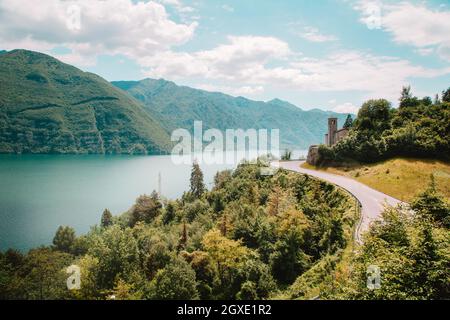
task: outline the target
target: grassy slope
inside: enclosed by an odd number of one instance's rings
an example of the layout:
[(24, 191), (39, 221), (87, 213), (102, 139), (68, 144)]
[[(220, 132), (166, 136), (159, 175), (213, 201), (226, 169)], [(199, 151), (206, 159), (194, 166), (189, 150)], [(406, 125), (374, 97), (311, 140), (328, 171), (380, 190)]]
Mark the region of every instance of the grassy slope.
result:
[(132, 153), (155, 152), (167, 149), (170, 142), (169, 136), (144, 108), (139, 102), (97, 75), (84, 72), (44, 54), (23, 50), (14, 50), (0, 55), (0, 153)]
[(205, 128), (217, 128), (221, 130), (242, 128), (247, 129), (251, 128), (260, 129), (280, 129), (281, 147), (300, 148), (306, 149), (310, 144), (322, 143), (328, 117), (335, 116), (339, 118), (339, 122), (342, 126), (347, 115), (317, 110), (304, 111), (293, 105), (277, 99), (268, 102), (254, 101), (240, 97), (234, 97), (220, 93), (209, 92), (176, 85), (172, 82), (161, 80), (146, 79), (138, 82), (112, 82), (118, 87), (126, 91), (145, 104), (148, 110), (155, 114), (169, 131), (179, 127), (192, 130), (194, 120), (202, 120)]
[(435, 178), (437, 189), (444, 195), (446, 199), (450, 199), (450, 164), (444, 162), (433, 160), (415, 159), (397, 158), (378, 163), (365, 165), (354, 164), (340, 167), (315, 168), (305, 163), (304, 167), (316, 169), (350, 177), (355, 179), (375, 189), (401, 200), (408, 202), (418, 193), (426, 188), (430, 182), (430, 175), (433, 174)]

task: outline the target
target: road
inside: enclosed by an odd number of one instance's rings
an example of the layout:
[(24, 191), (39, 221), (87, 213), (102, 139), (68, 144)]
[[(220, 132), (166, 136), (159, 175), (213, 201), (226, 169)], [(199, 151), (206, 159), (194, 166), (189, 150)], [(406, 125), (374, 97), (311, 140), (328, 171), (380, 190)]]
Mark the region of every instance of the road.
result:
[(320, 171), (306, 169), (301, 167), (304, 161), (289, 161), (287, 162), (279, 162), (279, 167), (289, 170), (312, 176), (329, 182), (339, 186), (351, 193), (357, 198), (361, 205), (361, 220), (355, 232), (355, 237), (358, 242), (361, 243), (361, 235), (366, 231), (367, 231), (371, 222), (381, 217), (381, 213), (385, 205), (395, 206), (403, 202), (396, 199), (369, 187), (357, 181), (350, 178), (329, 173)]

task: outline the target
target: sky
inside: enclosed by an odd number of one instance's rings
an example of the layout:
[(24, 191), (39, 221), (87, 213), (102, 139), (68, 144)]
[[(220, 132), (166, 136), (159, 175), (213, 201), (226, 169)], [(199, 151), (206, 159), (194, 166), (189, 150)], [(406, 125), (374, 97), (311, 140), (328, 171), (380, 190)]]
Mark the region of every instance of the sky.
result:
[(37, 2), (26, 0), (0, 0), (0, 49), (10, 50), (19, 48), (48, 53), (83, 70), (96, 73), (108, 80), (139, 80), (145, 78), (163, 78), (182, 85), (265, 101), (277, 98), (288, 101), (304, 109), (316, 108), (354, 114), (365, 100), (375, 98), (387, 98), (396, 107), (402, 86), (410, 85), (414, 94), (420, 97), (433, 96), (450, 86), (450, 0), (406, 1), (372, 0), (229, 0), (160, 0), (148, 1), (126, 0), (41, 0)]

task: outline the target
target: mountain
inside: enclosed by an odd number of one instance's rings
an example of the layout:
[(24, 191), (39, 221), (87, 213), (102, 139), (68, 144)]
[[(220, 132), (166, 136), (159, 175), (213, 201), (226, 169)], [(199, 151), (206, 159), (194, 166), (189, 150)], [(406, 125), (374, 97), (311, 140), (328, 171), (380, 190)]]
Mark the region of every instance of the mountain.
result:
[(193, 120), (202, 120), (204, 129), (217, 128), (221, 130), (242, 128), (247, 129), (251, 128), (260, 129), (280, 129), (281, 148), (297, 148), (306, 149), (312, 144), (322, 143), (324, 135), (327, 130), (327, 122), (329, 117), (337, 117), (342, 126), (347, 115), (318, 110), (305, 111), (290, 103), (277, 99), (267, 102), (255, 101), (240, 97), (234, 97), (221, 93), (204, 91), (183, 86), (179, 86), (172, 82), (164, 80), (145, 79), (141, 81), (126, 81), (112, 82), (116, 86), (127, 92), (144, 104), (150, 114), (157, 118), (165, 129), (169, 132), (177, 128), (185, 128), (193, 131)]
[(23, 50), (14, 50), (0, 54), (0, 153), (96, 153), (103, 154), (122, 153), (131, 154), (154, 153), (169, 150), (170, 138), (168, 134), (150, 114), (144, 110), (142, 104), (97, 75), (84, 72), (44, 54)]

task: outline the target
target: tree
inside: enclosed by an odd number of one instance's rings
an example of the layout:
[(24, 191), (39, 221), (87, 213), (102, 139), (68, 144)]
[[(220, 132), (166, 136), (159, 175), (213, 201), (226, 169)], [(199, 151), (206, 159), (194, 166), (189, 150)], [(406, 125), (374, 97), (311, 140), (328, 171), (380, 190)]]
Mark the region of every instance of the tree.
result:
[(101, 297), (100, 290), (97, 279), (99, 274), (99, 260), (89, 255), (85, 255), (75, 262), (75, 265), (80, 266), (81, 286), (80, 290), (76, 290), (74, 293), (76, 299), (86, 300), (93, 299), (97, 299)]
[(343, 128), (348, 129), (350, 129), (351, 128), (353, 124), (353, 120), (351, 115), (349, 114), (346, 119), (344, 124)]
[(447, 102), (450, 103), (450, 86), (448, 89), (442, 92), (442, 100), (443, 102)]
[(270, 272), (270, 269), (267, 264), (263, 263), (260, 259), (252, 258), (247, 260), (237, 269), (236, 282), (236, 290), (241, 290), (235, 294), (235, 298), (240, 299), (252, 300), (261, 299), (267, 299), (271, 293), (276, 289), (276, 284)]
[(133, 274), (140, 269), (140, 264), (138, 243), (133, 234), (133, 230), (129, 228), (122, 229), (119, 225), (113, 225), (100, 234), (95, 235), (91, 240), (91, 245), (88, 252), (89, 255), (98, 260), (98, 285), (100, 289), (107, 290), (113, 289), (118, 275), (122, 279), (128, 283), (133, 278)]
[(190, 182), (190, 190), (194, 197), (199, 198), (202, 196), (206, 188), (205, 189), (204, 180), (203, 182), (204, 177), (202, 172), (197, 162), (194, 162), (192, 168)]
[(178, 251), (182, 250), (186, 248), (187, 240), (188, 240), (187, 227), (185, 222), (184, 221), (183, 226), (182, 233), (179, 239), (178, 244), (178, 248), (177, 246)]
[(358, 112), (358, 116), (355, 122), (355, 128), (359, 130), (365, 131), (369, 131), (370, 133), (378, 135), (390, 127), (391, 113), (391, 104), (387, 100), (383, 99), (377, 100), (370, 100), (364, 103)]
[(215, 277), (215, 270), (212, 264), (212, 262), (208, 253), (201, 251), (195, 251), (191, 253), (184, 251), (181, 254), (186, 261), (190, 264), (196, 275), (197, 286), (201, 299), (212, 299), (212, 287)]
[(432, 99), (430, 98), (432, 97), (427, 96), (423, 98), (421, 102), (422, 105), (427, 106), (431, 106), (433, 103)]
[[(447, 235), (437, 241), (435, 237), (442, 233), (439, 229), (434, 227), (430, 220), (418, 215), (412, 215), (401, 208), (387, 208), (388, 214), (382, 214), (384, 218), (390, 217), (381, 224), (373, 224), (370, 229), (359, 252), (356, 257), (354, 267), (354, 275), (357, 287), (345, 290), (351, 299), (400, 299), (405, 300), (446, 299), (450, 292), (450, 287), (448, 283), (449, 274), (449, 258), (447, 253), (449, 244), (449, 239)], [(382, 282), (381, 288), (377, 290), (367, 290), (367, 265), (376, 265), (380, 267)], [(400, 233), (395, 231), (402, 224)], [(405, 240), (398, 241), (406, 236)]]
[(24, 270), (29, 270), (25, 276), (25, 284), (26, 298), (30, 299), (45, 300), (51, 300), (68, 298), (69, 293), (67, 289), (66, 280), (68, 276), (65, 271), (71, 264), (72, 260), (72, 256), (66, 253), (52, 250), (48, 248), (32, 249), (27, 256)]
[(373, 235), (389, 244), (394, 245), (398, 247), (404, 247), (409, 245), (409, 240), (406, 227), (407, 229), (408, 216), (396, 208), (388, 208), (382, 212), (382, 219), (378, 220), (373, 223), (373, 227), (370, 231)]
[(400, 99), (399, 110), (402, 111), (402, 109), (412, 108), (416, 107), (421, 104), (420, 103), (419, 99), (412, 94), (411, 92), (411, 88), (412, 87), (408, 86), (407, 87), (403, 87)]
[(279, 218), (277, 231), (278, 239), (274, 245), (273, 251), (269, 257), (269, 261), (273, 276), (280, 282), (284, 284), (290, 284), (303, 272), (308, 268), (310, 262), (310, 258), (302, 249), (305, 243), (304, 238), (305, 230), (309, 229), (309, 223), (307, 218), (302, 212), (297, 210), (293, 206), (290, 209), (285, 211)]
[(57, 230), (55, 235), (53, 239), (53, 244), (57, 250), (68, 253), (71, 253), (76, 239), (75, 230), (72, 228), (68, 226), (60, 226)]
[(166, 207), (165, 210), (162, 220), (164, 225), (168, 225), (170, 223), (174, 220), (176, 216), (175, 207), (173, 203), (171, 202), (169, 202)]
[(402, 90), (400, 100), (399, 98), (400, 102), (401, 102), (412, 98), (411, 87), (409, 86), (406, 86), (402, 87)]
[(238, 292), (237, 297), (238, 300), (254, 300), (258, 299), (257, 291), (255, 283), (251, 281), (247, 281), (242, 284), (242, 286), (240, 292)]
[(284, 212), (292, 207), (295, 203), (295, 199), (291, 191), (281, 188), (279, 184), (277, 184), (273, 187), (272, 191), (269, 195), (267, 203), (267, 214), (271, 216), (276, 216)]
[(251, 255), (251, 250), (244, 246), (243, 246), (241, 241), (231, 240), (221, 235), (220, 231), (216, 229), (212, 229), (204, 235), (202, 242), (203, 246), (217, 266), (219, 275), (220, 275), (223, 281), (226, 281), (226, 271), (235, 268), (244, 261)]
[(106, 228), (112, 225), (113, 223), (112, 219), (112, 215), (110, 211), (107, 209), (106, 208), (103, 212), (101, 220), (101, 226), (104, 228)]
[(113, 295), (115, 300), (139, 300), (142, 298), (139, 292), (136, 292), (134, 284), (130, 284), (119, 278), (113, 290), (112, 295), (112, 297)]
[(142, 222), (149, 223), (153, 221), (161, 212), (162, 207), (162, 203), (160, 202), (158, 194), (154, 191), (151, 196), (143, 195), (138, 198), (132, 210), (130, 220), (130, 226), (134, 226), (138, 222)]
[(434, 180), (434, 176), (431, 174), (431, 181), (429, 187), (417, 197), (414, 200), (411, 205), (411, 208), (420, 214), (427, 216), (431, 216), (435, 221), (440, 223), (449, 228), (450, 228), (450, 207), (444, 200), (441, 195), (437, 193)]
[(194, 271), (188, 263), (180, 258), (174, 258), (165, 268), (158, 271), (152, 283), (153, 287), (153, 291), (152, 298), (160, 300), (193, 300), (198, 299), (199, 295), (197, 289), (196, 276)]

